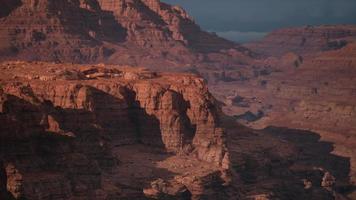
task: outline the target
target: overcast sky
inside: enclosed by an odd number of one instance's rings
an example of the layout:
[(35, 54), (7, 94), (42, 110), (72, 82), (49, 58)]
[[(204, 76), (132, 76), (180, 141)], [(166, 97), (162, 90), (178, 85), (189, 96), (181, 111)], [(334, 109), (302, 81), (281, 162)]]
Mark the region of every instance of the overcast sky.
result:
[(241, 42), (263, 37), (268, 32), (276, 28), (308, 25), (331, 24), (356, 24), (356, 0), (162, 0), (165, 2), (176, 5), (180, 5), (186, 9), (189, 13), (203, 29), (216, 32), (221, 36)]

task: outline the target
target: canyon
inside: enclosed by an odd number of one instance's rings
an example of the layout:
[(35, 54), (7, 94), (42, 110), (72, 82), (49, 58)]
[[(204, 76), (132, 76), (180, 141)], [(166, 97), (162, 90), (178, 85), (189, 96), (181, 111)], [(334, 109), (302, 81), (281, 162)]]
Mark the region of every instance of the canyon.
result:
[(287, 28), (274, 31), (262, 40), (241, 45), (219, 37), (215, 34), (203, 31), (183, 8), (152, 0), (0, 0), (0, 199), (74, 199), (213, 199), (356, 199), (355, 187), (356, 181), (356, 85), (356, 29), (354, 25), (330, 25)]
[[(16, 1), (6, 1), (2, 0), (0, 5), (9, 9), (2, 11), (0, 22), (1, 60), (15, 59), (34, 61), (38, 60), (60, 62), (91, 63), (106, 62), (104, 63), (149, 67), (153, 68), (162, 66), (166, 68), (192, 67), (203, 62), (211, 66), (215, 66), (220, 63), (221, 58), (231, 59), (248, 60), (250, 51), (241, 46), (212, 34), (202, 31), (182, 8), (168, 5), (157, 0), (124, 0), (117, 1), (103, 0), (80, 0), (62, 1), (44, 0), (34, 1), (30, 0)], [(235, 57), (220, 51), (231, 48), (230, 53)], [(83, 21), (88, 23), (79, 23)]]
[(266, 131), (251, 130), (236, 123), (234, 118), (224, 115), (218, 103), (210, 93), (204, 80), (199, 76), (185, 73), (153, 72), (146, 69), (112, 65), (90, 65), (60, 64), (41, 62), (10, 61), (1, 63), (1, 130), (1, 196), (6, 199), (205, 199), (284, 199), (291, 195), (299, 198), (324, 199), (344, 198), (352, 188), (349, 182), (348, 159), (333, 155), (330, 144), (320, 142), (316, 133), (271, 128)]
[[(256, 129), (264, 129), (273, 126), (304, 130), (317, 133), (322, 141), (334, 143), (333, 153), (340, 156), (350, 158), (350, 181), (355, 182), (356, 163), (355, 158), (356, 152), (354, 147), (355, 141), (355, 86), (356, 69), (355, 60), (355, 34), (352, 26), (331, 26), (309, 27), (284, 29), (273, 32), (260, 42), (245, 45), (252, 49), (256, 48), (269, 53), (262, 54), (261, 58), (255, 62), (255, 77), (244, 80), (227, 83), (218, 83), (210, 88), (214, 95), (225, 104), (224, 112), (236, 118), (240, 123)], [(325, 47), (332, 41), (342, 41), (343, 45), (330, 49)], [(309, 36), (312, 32), (316, 35), (323, 35), (323, 37)], [(304, 46), (295, 41), (305, 41)], [(304, 40), (300, 31), (306, 35)]]
[[(147, 187), (145, 191), (150, 195), (182, 198), (187, 195), (195, 199), (202, 196), (220, 195), (212, 191), (219, 189), (211, 186), (217, 183), (228, 181), (227, 171), (229, 163), (228, 153), (225, 143), (225, 133), (220, 124), (213, 98), (208, 91), (201, 78), (192, 75), (164, 74), (154, 73), (138, 68), (62, 65), (39, 63), (10, 62), (2, 65), (1, 116), (1, 136), (2, 170), (6, 171), (7, 189), (14, 198), (41, 199), (88, 199), (133, 198), (144, 199), (143, 188)], [(128, 153), (134, 156), (127, 157)]]

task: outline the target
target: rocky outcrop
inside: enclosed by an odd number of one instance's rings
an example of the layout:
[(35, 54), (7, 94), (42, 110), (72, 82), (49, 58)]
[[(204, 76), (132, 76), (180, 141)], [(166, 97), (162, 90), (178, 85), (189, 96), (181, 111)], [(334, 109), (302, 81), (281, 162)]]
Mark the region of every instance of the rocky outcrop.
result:
[[(5, 125), (0, 127), (2, 156), (7, 179), (7, 190), (16, 198), (25, 197), (29, 199), (66, 199), (75, 196), (86, 199), (91, 194), (95, 200), (99, 194), (112, 195), (101, 183), (111, 180), (103, 177), (104, 173), (121, 169), (116, 160), (125, 160), (125, 154), (116, 158), (114, 149), (126, 145), (142, 144), (150, 148), (160, 148), (164, 152), (170, 152), (178, 156), (186, 156), (186, 160), (200, 160), (216, 167), (205, 170), (201, 177), (227, 170), (229, 164), (224, 132), (220, 125), (219, 110), (202, 79), (189, 74), (159, 74), (140, 69), (120, 68), (113, 66), (72, 66), (38, 63), (10, 62), (2, 65), (4, 73), (1, 77), (2, 82), (0, 120)], [(182, 181), (180, 185), (185, 185), (194, 196), (204, 195), (205, 191), (203, 186), (197, 191), (192, 191), (191, 183)], [(216, 178), (210, 178), (193, 184), (203, 185)], [(189, 177), (195, 175), (193, 170)], [(148, 177), (144, 182), (151, 181)], [(24, 68), (32, 70), (26, 72)], [(143, 196), (143, 187), (140, 194)], [(220, 180), (219, 176), (213, 176)]]
[[(1, 64), (0, 133), (0, 197), (38, 199), (182, 199), (226, 199), (233, 198), (266, 199), (298, 197), (302, 199), (331, 199), (348, 195), (352, 197), (351, 177), (355, 177), (354, 140), (355, 91), (354, 48), (354, 26), (323, 26), (281, 30), (271, 34), (261, 43), (246, 45), (262, 54), (261, 60), (253, 60), (255, 54), (245, 48), (200, 30), (183, 9), (153, 0), (73, 0), (65, 1), (43, 0), (28, 0), (16, 1), (0, 0), (0, 60), (39, 60), (75, 63), (116, 63), (150, 67), (167, 71), (184, 71), (204, 76), (214, 93), (225, 105), (225, 111), (247, 125), (258, 128), (274, 125), (313, 130), (323, 137), (310, 133), (302, 137), (294, 130), (267, 129), (259, 133), (235, 126), (227, 141), (220, 120), (220, 111), (202, 79), (193, 75), (154, 73), (139, 68), (133, 69), (102, 64), (85, 66), (43, 63), (10, 62)], [(235, 120), (223, 126), (235, 125)], [(325, 144), (320, 139), (334, 142)]]
[(201, 30), (181, 7), (166, 4), (159, 1), (133, 0), (120, 0), (116, 1), (104, 0), (76, 1), (78, 0), (64, 1), (42, 0), (36, 1), (24, 0), (13, 3), (4, 0), (0, 2), (1, 7), (0, 12), (0, 44), (1, 60), (15, 59), (28, 60), (83, 63), (97, 63), (101, 62), (115, 64), (126, 64), (159, 68), (163, 66), (175, 68), (193, 67), (203, 63), (218, 64), (222, 59), (209, 59), (216, 54), (230, 60), (229, 56), (225, 55), (220, 51), (232, 49), (239, 61), (230, 62), (234, 65), (238, 65), (242, 62), (247, 62), (250, 56), (248, 50), (236, 44)]
[[(50, 1), (44, 0), (36, 1), (25, 0), (19, 1), (20, 6), (13, 9), (9, 15), (0, 19), (2, 25), (0, 30), (1, 34), (0, 40), (2, 56), (7, 58), (15, 56), (20, 58), (32, 60), (42, 60), (61, 61), (78, 62), (83, 61), (92, 62), (108, 54), (111, 51), (101, 45), (102, 41), (112, 41), (119, 42), (124, 40), (126, 36), (124, 28), (117, 24), (114, 18), (110, 13), (98, 10), (94, 12), (84, 7), (78, 1)], [(100, 27), (105, 25), (105, 29)], [(86, 21), (88, 23), (80, 23)], [(7, 1), (2, 1), (3, 4)]]
[(349, 181), (349, 158), (342, 156), (335, 155), (333, 151), (333, 143), (320, 140), (318, 133), (294, 129), (271, 127), (261, 130), (253, 130), (236, 124), (233, 119), (229, 118), (224, 121), (227, 133), (227, 142), (231, 159), (232, 173), (236, 173), (234, 184), (235, 188), (239, 188), (241, 192), (241, 196), (247, 199), (286, 199), (290, 198), (297, 199), (342, 199), (346, 198), (354, 199), (351, 193), (352, 189), (352, 185)]
[[(313, 34), (307, 32), (307, 41), (316, 38), (329, 35), (330, 40), (335, 39), (347, 38), (347, 46), (329, 49), (323, 47), (322, 43), (313, 45), (294, 49), (285, 42), (287, 49), (277, 47), (272, 44), (264, 43), (268, 48), (275, 49), (282, 52), (269, 51), (273, 56), (257, 61), (254, 68), (256, 72), (254, 78), (228, 83), (220, 84), (210, 87), (213, 94), (226, 103), (224, 111), (233, 116), (240, 122), (251, 127), (261, 129), (272, 125), (312, 131), (318, 134), (322, 141), (333, 143), (333, 154), (350, 159), (350, 169), (344, 180), (354, 184), (355, 180), (355, 125), (355, 74), (355, 46), (353, 32), (354, 26), (322, 26), (311, 29)], [(291, 30), (289, 34), (293, 36), (290, 41), (304, 35), (298, 31), (294, 32)], [(288, 52), (295, 50), (303, 55)], [(324, 39), (314, 41), (324, 41)], [(303, 30), (299, 28), (295, 30)]]
[(323, 26), (311, 26), (291, 28), (287, 28), (274, 31), (268, 35), (261, 41), (253, 43), (248, 44), (245, 46), (259, 53), (272, 56), (281, 56), (288, 52), (292, 52), (298, 54), (306, 55), (322, 51), (326, 51), (330, 50), (339, 49), (347, 45), (350, 41), (354, 41), (356, 34), (356, 28), (351, 25), (347, 26), (337, 25), (332, 25), (328, 26), (327, 25)]

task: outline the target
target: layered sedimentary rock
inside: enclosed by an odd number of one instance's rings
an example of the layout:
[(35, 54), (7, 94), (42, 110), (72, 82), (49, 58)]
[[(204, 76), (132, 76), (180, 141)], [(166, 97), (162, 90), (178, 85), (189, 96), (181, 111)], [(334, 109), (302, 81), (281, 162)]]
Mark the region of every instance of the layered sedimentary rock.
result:
[[(236, 44), (201, 30), (182, 8), (155, 1), (135, 0), (124, 0), (112, 1), (108, 0), (72, 1), (60, 1), (46, 0), (34, 1), (26, 0), (10, 2), (3, 0), (0, 4), (0, 19), (1, 29), (0, 45), (1, 59), (14, 59), (85, 63), (96, 63), (101, 62), (119, 64), (126, 64), (153, 67), (165, 66), (170, 67), (194, 67), (203, 63), (218, 64), (222, 61), (215, 58), (217, 55), (226, 59), (236, 60), (230, 64), (237, 66), (242, 62), (247, 62), (250, 57), (250, 51)], [(230, 49), (234, 55), (234, 59), (220, 51)]]
[(272, 127), (262, 130), (252, 130), (235, 123), (233, 119), (224, 121), (227, 132), (228, 138), (227, 142), (231, 159), (231, 171), (238, 174), (234, 183), (235, 188), (241, 190), (242, 199), (331, 199), (346, 199), (352, 189), (352, 184), (349, 183), (349, 167), (348, 169), (349, 159), (345, 157), (333, 154), (332, 149), (333, 144), (325, 141), (320, 141), (320, 136), (316, 133), (309, 131), (305, 131), (294, 129)]
[[(186, 45), (198, 50), (204, 51), (213, 49), (214, 50), (218, 50), (222, 48), (233, 48), (235, 44), (202, 31), (182, 8), (178, 6), (172, 6), (162, 3), (158, 0), (147, 0), (139, 1), (135, 0), (129, 1), (113, 1), (99, 0), (102, 9), (112, 11), (118, 22), (128, 29), (128, 39), (134, 41), (143, 46), (152, 45), (161, 45), (173, 40), (181, 42)], [(138, 27), (145, 27), (145, 29), (141, 29)]]
[[(18, 1), (18, 6), (14, 8), (11, 12), (1, 18), (1, 51), (2, 57), (10, 57), (17, 56), (25, 59), (36, 60), (43, 60), (62, 61), (77, 62), (84, 61), (91, 62), (108, 55), (111, 51), (101, 45), (103, 41), (113, 41), (117, 42), (125, 40), (125, 29), (118, 24), (110, 13), (99, 10), (93, 11), (86, 7), (83, 7), (79, 1), (49, 1), (43, 0), (37, 1), (25, 0), (23, 1)], [(6, 1), (0, 1), (1, 5), (6, 5)], [(106, 27), (104, 30), (102, 26)], [(86, 21), (86, 23), (81, 22)]]
[[(277, 31), (281, 37), (269, 36), (280, 42), (262, 43), (267, 46), (260, 51), (268, 51), (266, 55), (254, 64), (254, 77), (238, 81), (219, 83), (210, 87), (214, 95), (225, 103), (224, 112), (233, 116), (240, 122), (252, 127), (262, 129), (271, 125), (313, 131), (320, 136), (320, 140), (334, 144), (333, 151), (336, 155), (350, 159), (349, 175), (345, 177), (350, 183), (354, 183), (355, 177), (355, 123), (355, 71), (355, 59), (354, 26), (323, 26), (305, 29), (303, 28), (289, 29), (291, 31)], [(336, 48), (326, 48), (328, 39), (348, 42)], [(306, 41), (304, 48), (286, 41), (298, 41), (305, 33)], [(288, 130), (282, 132), (288, 134)]]
[(259, 53), (272, 56), (280, 56), (286, 53), (290, 52), (307, 55), (323, 51), (338, 49), (344, 47), (348, 42), (353, 41), (356, 35), (356, 28), (351, 25), (327, 25), (323, 26), (310, 26), (291, 28), (286, 28), (274, 31), (268, 35), (263, 39), (261, 41), (248, 44), (245, 46)]
[[(126, 159), (119, 148), (124, 145), (142, 144), (150, 148), (160, 148), (162, 153), (169, 152), (186, 157), (186, 161), (210, 163), (202, 175), (195, 174), (195, 168), (188, 177), (196, 175), (201, 178), (228, 169), (229, 161), (224, 137), (224, 132), (220, 125), (218, 113), (214, 98), (210, 94), (202, 79), (192, 75), (176, 74), (159, 74), (140, 69), (97, 66), (70, 66), (41, 63), (10, 62), (2, 65), (1, 90), (1, 143), (2, 171), (6, 172), (6, 179), (2, 178), (2, 185), (7, 185), (7, 190), (14, 198), (43, 199), (67, 199), (75, 197), (80, 198), (107, 199), (111, 195), (131, 197), (117, 188), (113, 191), (108, 191), (109, 187), (104, 187), (103, 182), (114, 185), (121, 184), (103, 175), (110, 171), (121, 170), (119, 162)], [(141, 178), (141, 185), (130, 185), (137, 188), (135, 194), (144, 198), (143, 188), (155, 177)], [(189, 192), (194, 196), (205, 195), (204, 187), (200, 190)], [(191, 190), (190, 182), (179, 183)], [(156, 178), (169, 178), (158, 174)], [(201, 184), (210, 184), (201, 179)], [(167, 164), (177, 162), (173, 159)], [(220, 180), (220, 176), (213, 176)], [(119, 152), (119, 158), (115, 152)]]
[[(289, 80), (271, 81), (268, 87), (274, 96), (282, 100), (280, 105), (289, 105), (290, 112), (282, 118), (276, 114), (271, 114), (272, 121), (279, 125), (286, 124), (291, 127), (298, 127), (319, 132), (325, 140), (335, 142), (335, 152), (340, 155), (351, 157), (351, 166), (352, 172), (351, 176), (355, 181), (355, 148), (354, 150), (356, 128), (355, 125), (355, 84), (356, 67), (355, 62), (355, 44), (350, 44), (342, 49), (326, 52), (311, 60), (307, 60), (296, 72), (289, 75)], [(280, 113), (285, 111), (277, 109)]]
[[(355, 26), (334, 26), (306, 27), (276, 31), (261, 42), (245, 45), (262, 54), (259, 60), (253, 60), (255, 55), (245, 48), (202, 31), (180, 7), (168, 5), (155, 0), (76, 0), (66, 1), (44, 0), (0, 0), (0, 60), (39, 60), (81, 63), (117, 63), (152, 67), (161, 70), (185, 71), (203, 76), (208, 81), (214, 93), (225, 105), (225, 111), (239, 121), (253, 127), (262, 128), (273, 125), (312, 130), (318, 133), (286, 129), (270, 128), (257, 133), (240, 127), (231, 127), (228, 140), (228, 152), (217, 106), (201, 78), (191, 75), (161, 74), (139, 69), (135, 70), (102, 65), (76, 66), (18, 62), (1, 64), (1, 90), (0, 120), (1, 124), (0, 196), (5, 198), (54, 199), (143, 199), (147, 198), (170, 199), (224, 199), (233, 198), (268, 199), (293, 197), (304, 199), (326, 199), (341, 198), (348, 195), (353, 199), (350, 176), (355, 178), (354, 139), (355, 91), (354, 48)], [(226, 171), (230, 164), (234, 170)], [(235, 125), (234, 120), (226, 125)]]

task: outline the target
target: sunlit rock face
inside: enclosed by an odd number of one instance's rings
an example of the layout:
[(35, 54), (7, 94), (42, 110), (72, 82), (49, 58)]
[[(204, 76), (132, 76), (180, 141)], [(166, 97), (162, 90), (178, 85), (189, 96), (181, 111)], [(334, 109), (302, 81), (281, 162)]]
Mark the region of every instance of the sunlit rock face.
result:
[[(6, 182), (7, 191), (16, 198), (45, 199), (55, 195), (55, 199), (78, 197), (86, 199), (88, 191), (95, 191), (95, 195), (109, 195), (102, 181), (114, 181), (103, 174), (118, 170), (121, 175), (120, 161), (130, 155), (121, 155), (121, 147), (131, 145), (145, 145), (147, 150), (157, 148), (161, 153), (152, 153), (148, 155), (154, 157), (166, 154), (166, 157), (178, 155), (170, 161), (166, 161), (164, 167), (172, 165), (181, 155), (186, 158), (180, 162), (206, 163), (202, 173), (191, 168), (192, 173), (203, 179), (208, 175), (223, 185), (222, 173), (229, 165), (224, 131), (219, 122), (219, 111), (203, 80), (194, 75), (182, 74), (167, 74), (155, 73), (139, 68), (132, 69), (119, 67), (58, 65), (47, 63), (34, 63), (17, 62), (2, 64), (4, 71), (1, 93), (1, 113), (0, 118), (2, 125), (0, 129), (1, 137), (2, 169), (6, 175), (2, 183)], [(217, 189), (212, 182), (194, 183), (183, 178), (178, 184), (190, 191), (192, 185), (211, 184), (211, 190)], [(204, 195), (206, 189), (202, 188), (198, 191), (191, 191), (194, 196)], [(135, 192), (143, 196), (143, 187), (136, 183), (129, 183), (142, 189)], [(149, 177), (140, 181), (149, 182), (156, 177)], [(196, 163), (187, 167), (196, 167)], [(184, 195), (177, 191), (177, 196)]]
[[(222, 55), (220, 51), (232, 49), (246, 62), (249, 57), (249, 51), (236, 44), (201, 30), (182, 8), (155, 1), (133, 0), (120, 0), (116, 1), (100, 0), (80, 1), (76, 0), (66, 1), (41, 0), (37, 1), (21, 0), (17, 1), (1, 1), (0, 16), (0, 44), (1, 60), (12, 59), (82, 63), (95, 63), (102, 62), (116, 64), (126, 64), (160, 68), (164, 66), (175, 68), (193, 67), (204, 62), (209, 62), (203, 58), (213, 52)], [(222, 62), (215, 59), (217, 63)], [(232, 64), (240, 64), (236, 62)]]
[[(183, 9), (153, 0), (37, 0), (0, 0), (0, 60), (53, 61), (58, 64), (35, 62), (5, 62), (1, 64), (0, 85), (0, 199), (148, 199), (284, 199), (294, 197), (301, 199), (337, 199), (352, 195), (355, 172), (355, 67), (355, 26), (329, 26), (292, 28), (275, 31), (260, 42), (248, 44), (243, 47), (201, 30)], [(120, 67), (108, 64), (143, 66), (162, 71), (181, 71), (197, 74), (157, 73), (139, 68)], [(235, 121), (263, 130), (257, 131), (238, 125)], [(207, 81), (212, 92), (221, 102), (216, 102), (208, 90), (205, 81)], [(223, 116), (218, 106), (223, 106), (225, 113), (233, 117)], [(86, 63), (86, 65), (62, 64), (57, 63)], [(268, 127), (272, 125), (290, 128)]]
[(275, 56), (281, 56), (289, 52), (293, 52), (297, 54), (307, 55), (316, 53), (321, 51), (325, 51), (339, 49), (347, 45), (351, 38), (355, 38), (356, 34), (356, 30), (355, 26), (349, 25), (332, 25), (328, 26), (310, 26), (291, 28), (286, 28), (278, 30), (272, 32), (260, 41), (247, 44), (246, 47), (247, 47), (259, 53)]
[[(236, 117), (238, 121), (254, 128), (264, 128), (271, 125), (313, 131), (321, 136), (321, 140), (334, 143), (333, 152), (337, 155), (345, 157), (350, 159), (350, 182), (355, 182), (355, 138), (356, 134), (355, 119), (355, 77), (356, 73), (355, 50), (355, 26), (335, 25), (331, 26), (306, 27), (284, 29), (273, 32), (262, 41), (246, 45), (261, 53), (261, 59), (256, 61), (254, 70), (255, 78), (238, 82), (216, 84), (211, 89), (213, 94), (226, 103), (225, 112)], [(300, 43), (305, 39), (304, 45)]]

